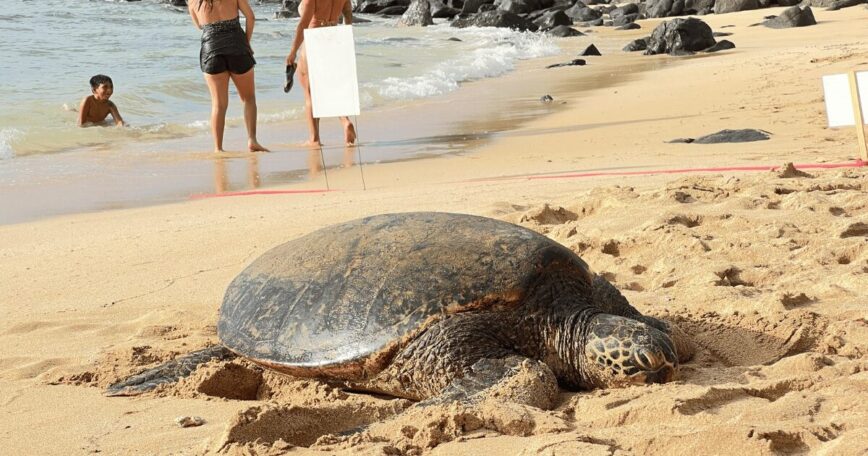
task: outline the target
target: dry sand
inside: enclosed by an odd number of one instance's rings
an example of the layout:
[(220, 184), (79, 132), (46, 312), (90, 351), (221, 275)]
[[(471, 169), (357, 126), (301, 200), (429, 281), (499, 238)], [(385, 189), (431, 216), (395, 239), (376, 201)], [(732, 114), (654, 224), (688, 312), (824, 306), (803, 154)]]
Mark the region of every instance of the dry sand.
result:
[[(373, 188), (311, 195), (275, 195), (208, 199), (172, 205), (77, 215), (0, 228), (0, 297), (4, 318), (0, 325), (0, 446), (2, 454), (336, 454), (780, 454), (784, 453), (861, 454), (868, 452), (868, 247), (868, 168), (809, 170), (807, 175), (778, 171), (535, 179), (521, 175), (627, 168), (641, 170), (725, 165), (847, 162), (857, 158), (853, 131), (826, 130), (819, 76), (868, 65), (868, 10), (860, 7), (834, 12), (814, 11), (820, 25), (780, 31), (748, 26), (776, 9), (703, 17), (716, 30), (731, 23), (737, 50), (685, 59), (628, 55), (609, 49), (589, 67), (542, 71), (538, 60), (496, 84), (524, 87), (544, 81), (566, 105), (497, 139), (470, 155), (365, 168)], [(457, 404), (419, 410), (407, 401), (342, 392), (312, 380), (299, 380), (261, 371), (241, 361), (212, 362), (178, 384), (136, 398), (106, 398), (101, 392), (108, 383), (175, 356), (216, 342), (214, 323), (225, 286), (243, 267), (270, 247), (330, 224), (374, 213), (435, 210), (485, 215), (528, 226), (570, 247), (620, 288), (641, 311), (673, 321), (693, 337), (700, 350), (672, 384), (586, 392), (560, 392), (553, 410), (546, 411), (492, 397), (473, 406)], [(568, 91), (570, 71), (613, 71), (645, 60), (658, 62), (660, 68), (594, 92)], [(775, 133), (770, 141), (712, 146), (668, 144), (664, 140), (710, 133), (725, 128), (760, 128)], [(644, 21), (644, 30), (624, 33), (624, 42), (648, 32), (657, 21)], [(201, 426), (181, 427), (179, 417), (200, 417)]]

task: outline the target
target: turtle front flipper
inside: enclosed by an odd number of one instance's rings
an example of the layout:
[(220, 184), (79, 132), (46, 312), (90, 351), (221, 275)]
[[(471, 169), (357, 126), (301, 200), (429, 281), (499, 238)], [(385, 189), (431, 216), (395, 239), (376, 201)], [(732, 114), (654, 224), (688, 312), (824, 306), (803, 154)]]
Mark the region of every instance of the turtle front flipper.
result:
[(513, 402), (528, 405), (546, 410), (553, 408), (559, 390), (556, 377), (549, 367), (542, 362), (519, 356), (511, 356), (503, 359), (482, 359), (473, 364), (465, 375), (452, 381), (440, 394), (419, 403), (419, 406), (435, 405), (453, 402), (474, 403), (493, 396)]
[(200, 365), (213, 359), (223, 360), (235, 357), (234, 353), (222, 346), (218, 345), (194, 352), (180, 357), (156, 367), (145, 371), (109, 386), (104, 395), (109, 396), (132, 396), (141, 394), (154, 389), (161, 384), (171, 383), (188, 376)]

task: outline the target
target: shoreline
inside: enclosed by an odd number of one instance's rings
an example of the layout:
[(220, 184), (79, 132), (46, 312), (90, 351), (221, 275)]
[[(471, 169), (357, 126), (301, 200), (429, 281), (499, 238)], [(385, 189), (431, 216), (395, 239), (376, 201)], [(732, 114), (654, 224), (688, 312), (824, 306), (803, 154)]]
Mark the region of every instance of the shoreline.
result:
[[(766, 171), (553, 179), (513, 177), (608, 169), (647, 170), (694, 166), (780, 166), (787, 162), (828, 164), (857, 159), (854, 132), (826, 129), (819, 76), (868, 62), (868, 40), (850, 38), (868, 22), (868, 10), (852, 8), (835, 12), (815, 11), (819, 25), (786, 31), (747, 26), (777, 8), (702, 18), (715, 29), (731, 23), (736, 49), (706, 57), (685, 59), (624, 54), (590, 61), (588, 66), (542, 70), (563, 57), (526, 62), (507, 77), (478, 82), (479, 88), (531, 103), (547, 91), (564, 106), (495, 134), (470, 153), (364, 166), (368, 190), (362, 192), (358, 166), (329, 170), (330, 184), (345, 190), (315, 194), (210, 198), (143, 207), (60, 216), (0, 227), (0, 302), (5, 303), (0, 333), (1, 448), (10, 453), (71, 454), (379, 454), (396, 449), (443, 455), (558, 451), (571, 454), (642, 454), (709, 453), (723, 448), (745, 454), (769, 454), (790, 449), (814, 453), (864, 454), (868, 407), (859, 399), (868, 393), (868, 332), (864, 320), (868, 255), (865, 224), (868, 169), (810, 170), (811, 177), (789, 177)], [(249, 368), (242, 364), (214, 363), (179, 385), (134, 398), (107, 398), (101, 393), (108, 383), (168, 359), (217, 342), (215, 323), (226, 285), (255, 258), (274, 246), (332, 224), (380, 213), (443, 210), (491, 217), (525, 226), (561, 242), (619, 288), (639, 311), (678, 323), (701, 347), (696, 358), (683, 366), (678, 381), (661, 385), (585, 392), (562, 391), (552, 412), (506, 403), (483, 409), (461, 406), (436, 408), (424, 417), (393, 414), (396, 400), (337, 391), (319, 382), (265, 374), (271, 395), (244, 401), (198, 391), (208, 380), (230, 389), (232, 374)], [(758, 128), (773, 132), (771, 141), (712, 145), (668, 144), (668, 139), (712, 133), (723, 128)], [(622, 63), (667, 64), (622, 83), (595, 90), (566, 90), (578, 83), (574, 75), (605, 77)], [(337, 423), (348, 414), (370, 421), (369, 434), (344, 437)], [(228, 162), (229, 188), (245, 181), (248, 168), (243, 162)], [(182, 416), (202, 416), (203, 426), (180, 428), (174, 420)], [(660, 21), (640, 21), (643, 29), (623, 34), (625, 43)], [(423, 107), (441, 115), (456, 104)], [(463, 124), (470, 132), (483, 124)]]

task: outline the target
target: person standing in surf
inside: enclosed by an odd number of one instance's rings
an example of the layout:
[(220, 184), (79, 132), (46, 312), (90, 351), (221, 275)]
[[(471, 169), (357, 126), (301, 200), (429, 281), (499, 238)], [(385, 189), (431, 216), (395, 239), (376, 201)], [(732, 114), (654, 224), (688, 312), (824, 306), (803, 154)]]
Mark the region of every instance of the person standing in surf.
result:
[[(297, 72), (298, 78), (304, 92), (305, 102), (305, 112), (310, 134), (310, 138), (306, 144), (312, 146), (320, 146), (319, 119), (313, 118), (309, 76), (306, 53), (303, 45), (305, 29), (338, 25), (339, 19), (343, 14), (344, 24), (352, 25), (352, 5), (351, 0), (302, 0), (299, 6), (300, 18), (290, 52), (287, 57), (286, 62), (288, 74), (296, 67), (296, 58), (298, 54)], [(352, 145), (356, 140), (356, 134), (354, 126), (348, 117), (340, 117), (344, 130), (345, 144)]]
[[(231, 78), (237, 90), (244, 107), (244, 119), (248, 135), (248, 148), (251, 152), (268, 150), (258, 143), (256, 136), (257, 110), (255, 91), (254, 68), (255, 62), (250, 44), (255, 22), (255, 16), (248, 0), (189, 0), (188, 9), (194, 25), (202, 31), (200, 58), (200, 66), (209, 90), (212, 102), (211, 119), (211, 128), (216, 153), (223, 152), (223, 137), (226, 113), (228, 106), (228, 86)], [(245, 30), (241, 28), (239, 14), (244, 14), (246, 21)]]

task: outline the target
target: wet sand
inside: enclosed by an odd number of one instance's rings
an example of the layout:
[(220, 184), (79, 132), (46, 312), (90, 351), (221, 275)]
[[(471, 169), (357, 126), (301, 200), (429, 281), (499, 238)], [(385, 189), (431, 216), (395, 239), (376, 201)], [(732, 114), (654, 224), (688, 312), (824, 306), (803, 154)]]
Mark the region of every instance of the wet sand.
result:
[[(336, 454), (578, 454), (814, 453), (854, 455), (867, 452), (868, 332), (864, 314), (868, 272), (866, 168), (857, 166), (854, 131), (826, 129), (819, 75), (845, 71), (868, 62), (868, 41), (860, 38), (868, 17), (864, 7), (835, 12), (814, 11), (819, 25), (786, 31), (747, 26), (780, 8), (703, 18), (716, 29), (730, 24), (737, 50), (686, 59), (626, 55), (609, 50), (587, 67), (541, 70), (561, 57), (528, 63), (515, 74), (515, 100), (530, 100), (543, 94), (536, 81), (547, 80), (546, 91), (565, 106), (492, 135), (473, 152), (363, 167), (368, 190), (358, 190), (359, 167), (330, 169), (329, 180), (342, 191), (308, 194), (275, 194), (215, 198), (62, 217), (0, 227), (0, 296), (5, 318), (0, 327), (1, 448), (12, 454)], [(334, 223), (377, 213), (434, 210), (484, 215), (527, 226), (566, 245), (617, 286), (640, 311), (678, 323), (700, 347), (695, 359), (683, 366), (676, 383), (586, 392), (562, 391), (552, 411), (491, 398), (472, 406), (455, 404), (419, 411), (406, 401), (342, 392), (315, 381), (290, 379), (238, 361), (212, 363), (180, 383), (136, 398), (104, 398), (104, 386), (144, 368), (215, 342), (216, 313), (228, 282), (257, 256), (276, 245)], [(836, 169), (807, 169), (808, 175), (768, 170), (579, 177), (575, 174), (748, 165), (780, 168), (785, 162), (852, 165)], [(571, 86), (575, 72), (608, 71), (645, 59), (671, 62), (593, 92)], [(769, 141), (709, 146), (665, 143), (670, 139), (704, 135), (724, 128), (760, 128), (774, 133)], [(203, 417), (202, 426), (182, 428), (174, 420), (185, 415)], [(623, 33), (624, 42), (648, 32), (657, 21), (642, 21), (643, 30)], [(243, 182), (247, 169), (230, 161), (227, 172)], [(343, 431), (367, 424), (367, 431), (345, 436)], [(234, 395), (242, 383), (256, 393)]]

